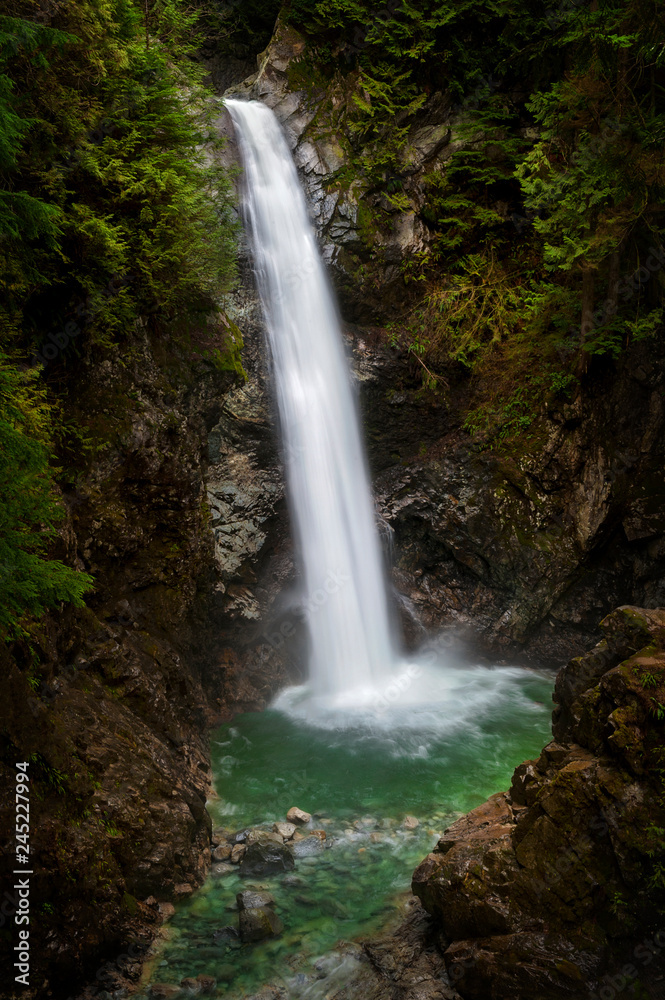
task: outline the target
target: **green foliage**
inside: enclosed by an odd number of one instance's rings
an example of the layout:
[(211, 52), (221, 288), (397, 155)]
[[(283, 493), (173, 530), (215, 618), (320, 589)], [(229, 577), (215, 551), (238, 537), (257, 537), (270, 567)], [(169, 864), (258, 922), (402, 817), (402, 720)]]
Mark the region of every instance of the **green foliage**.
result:
[[(7, 72), (10, 62), (25, 53), (32, 69), (42, 69), (47, 65), (44, 50), (63, 46), (69, 37), (60, 32), (51, 31), (18, 18), (2, 16), (0, 20), (0, 176), (9, 174), (18, 168), (18, 155), (21, 145), (35, 122), (23, 116), (18, 109), (19, 102), (15, 82)], [(31, 239), (41, 237), (52, 244), (59, 230), (60, 213), (57, 208), (25, 191), (10, 189), (0, 191), (0, 232), (19, 239), (24, 233)]]
[(76, 572), (59, 561), (46, 558), (49, 544), (56, 534), (56, 526), (64, 514), (54, 486), (53, 471), (49, 466), (50, 450), (49, 433), (51, 414), (44, 390), (37, 387), (36, 371), (24, 372), (11, 363), (7, 356), (0, 353), (0, 635), (12, 637), (25, 633), (21, 622), (26, 614), (39, 615), (48, 607), (54, 607), (64, 600), (82, 604), (84, 593), (92, 587), (92, 580), (88, 575)]
[(351, 137), (359, 165), (365, 172), (371, 184), (384, 184), (402, 169), (402, 155), (414, 113), (423, 106), (429, 94), (438, 89), (445, 89), (458, 99), (497, 63), (481, 43), (483, 32), (497, 29), (501, 22), (497, 3), (490, 0), (464, 0), (460, 3), (442, 3), (437, 0), (390, 0), (380, 9), (366, 0), (292, 0), (285, 11), (285, 16), (308, 35), (312, 43), (314, 61), (327, 67), (330, 77), (341, 71), (354, 77), (354, 89), (342, 125)]
[[(558, 44), (566, 47), (569, 66), (566, 76), (536, 91), (526, 105), (539, 127), (539, 140), (516, 168), (526, 206), (543, 241), (543, 262), (548, 269), (573, 286), (586, 275), (587, 314), (600, 314), (592, 329), (583, 329), (587, 354), (618, 354), (629, 341), (652, 335), (663, 320), (652, 285), (646, 300), (641, 290), (626, 298), (627, 307), (620, 310), (616, 295), (620, 268), (638, 267), (645, 250), (662, 239), (660, 207), (665, 189), (665, 162), (661, 153), (665, 129), (665, 92), (660, 72), (665, 15), (662, 5), (646, 0), (623, 3), (606, 0), (595, 6), (583, 6), (566, 21), (566, 31)], [(599, 311), (597, 295), (605, 286), (607, 299)], [(656, 305), (656, 313), (644, 315), (645, 303), (648, 311)]]
[[(420, 213), (434, 235), (426, 261), (409, 262), (404, 275), (426, 283), (425, 301), (394, 334), (422, 369), (426, 388), (446, 388), (446, 368), (455, 363), (485, 382), (490, 422), (525, 428), (529, 419), (513, 389), (535, 364), (547, 379), (557, 372), (567, 394), (594, 356), (617, 358), (628, 345), (663, 334), (663, 265), (650, 266), (646, 282), (644, 264), (665, 239), (661, 207), (665, 190), (665, 105), (664, 66), (665, 9), (654, 0), (598, 0), (598, 4), (535, 5), (522, 0), (472, 5), (479, 22), (471, 27), (468, 6), (397, 2), (373, 18), (360, 0), (329, 0), (325, 3), (299, 4), (300, 21), (318, 40), (325, 35), (333, 52), (346, 53), (355, 67), (360, 95), (353, 98), (357, 116), (349, 130), (365, 144), (357, 159), (392, 209), (391, 190), (399, 192), (408, 158), (403, 152), (413, 118), (410, 102), (441, 88), (459, 99), (451, 124), (451, 154), (425, 177), (425, 202)], [(417, 26), (413, 54), (400, 31), (410, 16)], [(396, 92), (384, 84), (381, 67), (390, 63)], [(374, 94), (365, 78), (382, 82)]]
[(58, 768), (50, 764), (40, 752), (35, 752), (29, 756), (31, 767), (31, 774), (38, 781), (43, 783), (58, 795), (64, 795), (68, 789), (69, 775), (63, 772)]
[(616, 890), (612, 893), (610, 904), (610, 912), (619, 919), (625, 919), (629, 908), (629, 903), (620, 891)]
[(218, 371), (234, 371), (242, 381), (247, 381), (247, 375), (242, 363), (241, 351), (243, 346), (243, 338), (241, 330), (228, 316), (221, 316), (222, 322), (226, 329), (226, 336), (223, 348), (216, 348), (204, 355), (214, 366)]
[(460, 260), (454, 272), (449, 274), (441, 281), (431, 281), (423, 305), (415, 309), (401, 335), (408, 344), (417, 344), (430, 365), (440, 368), (455, 362), (470, 371), (478, 371), (495, 347), (517, 337), (521, 340), (535, 338), (540, 332), (540, 311), (549, 290), (523, 262), (518, 260), (498, 261), (491, 252), (470, 254)]
[(665, 705), (652, 696), (650, 700), (652, 704), (650, 708), (650, 712), (655, 719), (659, 722), (665, 720)]
[[(26, 614), (35, 616), (65, 600), (81, 604), (92, 579), (47, 556), (63, 512), (58, 499), (54, 453), (61, 437), (87, 446), (86, 427), (72, 428), (59, 419), (57, 401), (46, 393), (37, 370), (25, 372), (19, 365), (52, 334), (73, 329), (82, 335), (58, 357), (58, 366), (75, 367), (79, 350), (124, 341), (139, 320), (149, 317), (152, 332), (172, 325), (180, 331), (218, 311), (220, 298), (234, 280), (237, 221), (232, 208), (230, 178), (220, 166), (212, 119), (218, 108), (201, 85), (202, 69), (192, 57), (200, 43), (200, 19), (212, 16), (210, 7), (185, 7), (176, 0), (145, 4), (136, 0), (76, 0), (51, 7), (47, 16), (29, 0), (8, 0), (0, 17), (0, 284), (0, 440), (0, 632), (10, 636), (24, 634)], [(240, 370), (237, 341), (229, 337), (229, 356), (220, 354), (219, 364)]]
[(103, 828), (109, 837), (113, 838), (121, 836), (120, 830), (118, 828), (113, 822), (106, 817), (104, 817), (99, 820), (100, 824)]
[(514, 171), (530, 144), (519, 132), (519, 109), (503, 96), (491, 93), (488, 84), (477, 89), (473, 107), (462, 108), (462, 121), (455, 126), (454, 141), (463, 145), (455, 150), (443, 169), (426, 176), (428, 196), (424, 217), (437, 234), (435, 244), (439, 260), (447, 262), (460, 253), (482, 246), (496, 248), (513, 240), (515, 229), (508, 209), (515, 196)]
[(230, 3), (209, 3), (204, 9), (201, 19), (206, 41), (206, 47), (213, 45), (220, 56), (254, 61), (257, 53), (263, 50), (269, 42), (282, 4), (281, 0), (238, 0)]
[[(24, 338), (34, 329), (47, 332), (56, 318), (85, 321), (90, 335), (100, 341), (119, 338), (136, 317), (148, 313), (167, 319), (207, 312), (233, 277), (235, 234), (227, 175), (207, 162), (202, 144), (215, 142), (208, 122), (209, 112), (194, 63), (183, 59), (193, 41), (184, 42), (195, 26), (195, 14), (185, 13), (171, 0), (150, 11), (148, 46), (140, 6), (130, 0), (78, 0), (60, 11), (58, 30), (35, 33), (27, 16), (2, 19), (5, 115), (10, 124), (4, 131), (13, 153), (5, 165), (5, 195), (12, 210), (3, 227), (2, 268), (7, 293), (3, 327)], [(36, 35), (45, 34), (50, 43), (35, 66)], [(30, 4), (16, 0), (17, 13), (29, 14)], [(32, 205), (29, 224), (23, 218)]]
[[(521, 373), (521, 383), (510, 392), (498, 391), (487, 396), (481, 405), (469, 412), (464, 423), (464, 430), (473, 435), (481, 435), (483, 439), (482, 448), (494, 450), (513, 444), (532, 428), (537, 417), (544, 396), (563, 400), (568, 399), (575, 382), (575, 376), (561, 371), (551, 370), (539, 375), (525, 371)], [(498, 386), (502, 386), (502, 380), (498, 380)], [(510, 380), (503, 380), (504, 385)]]

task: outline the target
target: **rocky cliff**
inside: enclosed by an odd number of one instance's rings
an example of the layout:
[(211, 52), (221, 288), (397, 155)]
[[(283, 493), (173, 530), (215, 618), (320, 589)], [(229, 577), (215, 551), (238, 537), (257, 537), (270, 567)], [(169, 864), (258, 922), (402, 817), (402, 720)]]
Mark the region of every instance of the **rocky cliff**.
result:
[(414, 874), (413, 890), (440, 926), (448, 974), (464, 1000), (526, 1000), (618, 994), (629, 987), (655, 990), (640, 995), (661, 996), (662, 968), (657, 960), (665, 940), (662, 930), (665, 895), (662, 866), (665, 801), (663, 797), (662, 764), (665, 751), (665, 614), (623, 606), (601, 623), (605, 637), (591, 652), (571, 661), (557, 676), (553, 725), (554, 739), (537, 760), (525, 762), (515, 771), (510, 792), (495, 795), (450, 828)]
[[(243, 81), (211, 74), (232, 93), (266, 102), (281, 121), (298, 164), (312, 219), (340, 298), (364, 416), (380, 516), (394, 531), (397, 587), (411, 607), (405, 623), (412, 642), (426, 628), (454, 627), (489, 656), (559, 664), (599, 639), (597, 621), (622, 602), (654, 608), (665, 604), (664, 352), (662, 342), (637, 343), (617, 361), (600, 361), (569, 399), (543, 392), (529, 417), (529, 432), (501, 442), (465, 431), (465, 416), (477, 388), (461, 370), (454, 373), (449, 386), (435, 396), (422, 391), (420, 368), (394, 345), (385, 324), (395, 321), (419, 292), (418, 282), (408, 282), (409, 267), (433, 239), (426, 220), (426, 176), (441, 169), (463, 141), (457, 136), (465, 122), (466, 110), (436, 93), (414, 117), (403, 154), (403, 195), (408, 204), (392, 205), (370, 185), (357, 162), (357, 149), (340, 122), (359, 84), (353, 73), (325, 82), (310, 59), (305, 37), (279, 21), (272, 42), (257, 58), (258, 70)], [(218, 125), (229, 138), (232, 161), (235, 136), (226, 114)]]
[[(85, 610), (48, 615), (30, 643), (4, 650), (9, 726), (2, 754), (4, 816), (12, 819), (13, 764), (29, 758), (34, 791), (35, 931), (45, 945), (35, 957), (38, 995), (65, 996), (135, 941), (130, 967), (161, 919), (158, 909), (201, 883), (208, 861), (209, 825), (204, 806), (210, 783), (206, 728), (236, 710), (262, 708), (278, 685), (302, 672), (306, 642), (301, 607), (295, 596), (288, 526), (256, 297), (248, 268), (216, 329), (197, 334), (194, 343), (165, 341), (149, 326), (135, 331), (123, 353), (98, 351), (82, 359), (74, 377), (58, 373), (72, 423), (86, 428), (63, 495), (70, 515), (58, 554), (94, 574), (98, 585)], [(542, 398), (529, 438), (501, 450), (462, 429), (470, 385), (462, 375), (437, 397), (423, 393), (414, 361), (392, 345), (385, 323), (419, 292), (403, 268), (429, 245), (421, 179), (457, 149), (455, 127), (462, 113), (438, 94), (416, 115), (405, 156), (405, 208), (395, 209), (354, 174), (348, 137), (336, 126), (336, 110), (353, 97), (353, 78), (322, 86), (307, 68), (303, 36), (281, 25), (253, 75), (243, 60), (214, 74), (221, 86), (267, 101), (287, 129), (324, 253), (340, 297), (363, 410), (381, 518), (394, 531), (395, 585), (402, 594), (407, 641), (415, 644), (423, 629), (455, 628), (494, 659), (562, 662), (598, 640), (597, 620), (618, 604), (665, 605), (663, 352), (642, 345), (594, 370), (573, 399)], [(580, 799), (578, 831), (612, 801), (643, 814), (626, 789), (659, 790), (639, 773), (629, 734), (657, 732), (661, 694), (619, 663), (652, 641), (658, 620), (645, 614), (630, 636), (625, 613), (609, 620), (611, 658), (597, 677), (589, 655), (564, 676), (589, 676), (587, 692), (562, 687), (558, 742), (524, 773), (509, 797), (500, 797), (451, 835), (457, 847), (434, 854), (418, 877), (426, 905), (444, 922), (445, 875), (455, 887), (457, 923), (443, 926), (451, 945), (446, 958), (465, 996), (490, 996), (490, 980), (503, 990), (514, 955), (530, 955), (519, 967), (519, 990), (582, 989), (596, 980), (618, 928), (633, 871), (647, 871), (648, 842), (614, 849), (572, 900), (565, 901), (569, 876), (535, 891), (525, 870), (541, 847), (556, 869), (559, 840), (544, 803), (561, 809), (568, 781)], [(205, 359), (223, 339), (243, 334), (246, 379)], [(514, 904), (495, 878), (497, 863), (517, 887)], [(556, 917), (552, 947), (542, 915), (544, 898)], [(580, 833), (585, 868), (597, 856)], [(610, 810), (602, 843), (613, 844)], [(4, 901), (5, 932), (15, 899)], [(581, 964), (569, 952), (579, 946), (586, 955)], [(219, 127), (233, 138), (223, 114)]]
[[(221, 367), (214, 351), (239, 332), (223, 314), (216, 325), (187, 337), (164, 338), (163, 331), (137, 328), (122, 350), (92, 350), (81, 362), (74, 379), (55, 371), (72, 425), (79, 428), (83, 448), (77, 455), (66, 455), (64, 499), (68, 514), (56, 554), (94, 575), (96, 586), (86, 608), (47, 615), (29, 637), (1, 650), (5, 675), (2, 750), (4, 863), (13, 861), (15, 763), (27, 762), (31, 789), (32, 933), (35, 942), (30, 979), (34, 996), (70, 997), (83, 981), (105, 976), (104, 963), (122, 953), (131, 972), (172, 902), (192, 892), (208, 873), (211, 823), (204, 805), (212, 789), (207, 732), (213, 720), (229, 716), (236, 706), (260, 709), (282, 678), (265, 662), (251, 670), (228, 648), (235, 634), (243, 584), (267, 537), (258, 530), (267, 508), (268, 472), (254, 472), (253, 433), (245, 433), (243, 453), (234, 458), (235, 427), (259, 426), (241, 414), (244, 378), (231, 353)], [(2, 901), (2, 947), (14, 945), (15, 893), (10, 889)], [(238, 516), (253, 507), (257, 481), (263, 484), (259, 512)], [(282, 493), (276, 484), (270, 497), (278, 506)]]

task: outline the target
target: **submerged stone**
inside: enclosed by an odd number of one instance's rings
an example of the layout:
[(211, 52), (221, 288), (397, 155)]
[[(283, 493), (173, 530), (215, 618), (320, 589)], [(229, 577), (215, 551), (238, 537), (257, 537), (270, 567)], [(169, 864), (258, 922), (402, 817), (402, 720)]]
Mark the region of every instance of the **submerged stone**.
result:
[(312, 856), (323, 852), (325, 849), (323, 842), (319, 837), (313, 835), (293, 844), (293, 853), (296, 858), (303, 858)]
[(171, 918), (175, 913), (175, 908), (173, 904), (169, 902), (162, 902), (158, 904), (159, 915), (160, 914), (162, 922), (164, 922)]
[(307, 881), (300, 876), (295, 874), (293, 875), (288, 875), (282, 880), (282, 884), (286, 886), (295, 888), (304, 887), (307, 885)]
[(274, 898), (271, 893), (253, 890), (246, 890), (241, 892), (237, 893), (236, 898), (239, 911), (243, 910), (268, 906), (274, 906), (275, 902)]
[(266, 906), (240, 910), (239, 918), (240, 936), (244, 942), (251, 942), (277, 936), (282, 933), (284, 928), (280, 919), (270, 907)]
[(293, 823), (285, 822), (278, 822), (273, 825), (273, 831), (280, 835), (285, 840), (291, 839), (296, 831), (296, 827)]
[(218, 827), (213, 830), (211, 835), (212, 843), (216, 846), (226, 841), (232, 840), (234, 835), (232, 831), (224, 827)]
[(215, 848), (212, 852), (212, 857), (213, 861), (218, 861), (223, 862), (230, 858), (232, 853), (232, 847), (229, 843), (224, 843)]
[(199, 974), (196, 978), (199, 984), (201, 993), (208, 996), (214, 992), (217, 984), (215, 978), (206, 974)]
[(279, 832), (275, 832), (258, 829), (251, 831), (247, 839), (247, 844), (256, 843), (266, 843), (271, 842), (279, 844), (283, 843), (284, 838)]
[(238, 939), (239, 933), (237, 929), (234, 926), (228, 925), (213, 932), (213, 938), (216, 943), (234, 941)]
[(290, 849), (284, 845), (272, 843), (260, 843), (256, 842), (249, 845), (241, 862), (239, 871), (242, 876), (263, 876), (293, 870), (295, 866), (294, 857)]
[(214, 864), (211, 870), (214, 876), (222, 877), (232, 873), (234, 873), (238, 870), (231, 864), (225, 863)]

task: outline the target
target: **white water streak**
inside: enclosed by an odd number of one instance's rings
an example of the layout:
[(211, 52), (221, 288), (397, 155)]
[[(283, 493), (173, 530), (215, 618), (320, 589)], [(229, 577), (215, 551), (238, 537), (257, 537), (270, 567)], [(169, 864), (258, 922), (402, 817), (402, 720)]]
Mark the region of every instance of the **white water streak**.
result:
[(383, 566), (357, 412), (342, 341), (336, 307), (316, 245), (294, 163), (276, 117), (263, 103), (229, 100), (225, 103), (232, 117), (240, 145), (245, 171), (245, 210), (253, 245), (256, 273), (272, 354), (293, 521), (307, 595), (316, 594), (333, 571), (342, 583), (308, 620), (311, 638), (310, 686), (319, 694), (361, 697), (388, 682), (396, 657), (391, 640)]

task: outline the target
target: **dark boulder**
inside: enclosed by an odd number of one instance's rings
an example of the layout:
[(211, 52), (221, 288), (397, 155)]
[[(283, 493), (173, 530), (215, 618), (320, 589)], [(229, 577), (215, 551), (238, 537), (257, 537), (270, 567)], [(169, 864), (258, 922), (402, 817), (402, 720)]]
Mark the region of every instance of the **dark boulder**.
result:
[(295, 866), (293, 854), (290, 849), (285, 846), (272, 843), (260, 843), (256, 842), (249, 845), (239, 866), (239, 873), (246, 877), (261, 877), (293, 870)]
[(263, 906), (241, 910), (239, 916), (240, 935), (243, 942), (252, 942), (262, 940), (266, 938), (278, 936), (283, 930), (283, 924), (271, 907)]

